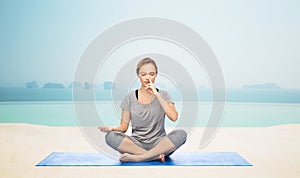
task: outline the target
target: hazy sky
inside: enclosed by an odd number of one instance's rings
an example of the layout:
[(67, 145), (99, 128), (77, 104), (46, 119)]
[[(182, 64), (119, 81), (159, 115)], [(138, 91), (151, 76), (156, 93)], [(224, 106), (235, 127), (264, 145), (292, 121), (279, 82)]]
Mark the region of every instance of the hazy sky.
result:
[(1, 0), (0, 5), (0, 78), (1, 86), (8, 86), (23, 85), (28, 81), (36, 80), (40, 82), (69, 82), (73, 80), (75, 70), (82, 54), (90, 42), (99, 34), (113, 25), (129, 19), (148, 16), (172, 19), (187, 25), (198, 32), (208, 43), (217, 57), (225, 77), (226, 87), (230, 88), (239, 87), (246, 84), (273, 82), (284, 88), (300, 88), (300, 44), (300, 0), (252, 0), (244, 1), (238, 0), (208, 1), (194, 1), (154, 0), (150, 1), (136, 0), (118, 1), (114, 0), (106, 1), (76, 1), (72, 0), (66, 1), (23, 1)]

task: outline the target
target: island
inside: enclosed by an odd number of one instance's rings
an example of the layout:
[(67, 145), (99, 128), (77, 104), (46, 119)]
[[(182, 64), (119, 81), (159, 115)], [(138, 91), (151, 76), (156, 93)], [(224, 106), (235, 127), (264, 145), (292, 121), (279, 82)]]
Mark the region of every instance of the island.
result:
[(30, 81), (32, 82), (27, 82), (26, 84), (26, 88), (39, 88), (39, 87), (36, 81)]
[(75, 82), (71, 82), (68, 87), (69, 88), (83, 88), (83, 86), (81, 82), (73, 81)]
[(63, 84), (59, 83), (47, 83), (42, 87), (45, 88), (55, 88), (60, 89), (65, 88)]
[(263, 83), (265, 84), (261, 84), (245, 85), (244, 84), (243, 89), (280, 89), (280, 86), (276, 85), (278, 84), (272, 83)]

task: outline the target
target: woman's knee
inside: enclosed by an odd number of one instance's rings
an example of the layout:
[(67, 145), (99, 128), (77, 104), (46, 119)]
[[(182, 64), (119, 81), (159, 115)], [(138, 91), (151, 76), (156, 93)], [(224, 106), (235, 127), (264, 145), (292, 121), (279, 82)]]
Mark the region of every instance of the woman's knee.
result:
[(176, 147), (177, 148), (178, 148), (185, 143), (187, 138), (187, 134), (186, 131), (179, 129), (177, 130), (175, 130), (168, 134), (168, 137), (173, 143)]
[(108, 145), (114, 149), (117, 149), (122, 141), (125, 137), (124, 133), (119, 132), (115, 131), (110, 131), (112, 132), (108, 132), (105, 137), (105, 140), (107, 144)]

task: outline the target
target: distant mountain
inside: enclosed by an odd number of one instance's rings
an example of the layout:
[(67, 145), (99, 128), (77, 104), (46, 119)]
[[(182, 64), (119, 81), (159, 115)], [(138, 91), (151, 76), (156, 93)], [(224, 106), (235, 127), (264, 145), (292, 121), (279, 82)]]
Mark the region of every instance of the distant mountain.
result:
[(109, 81), (105, 82), (104, 83), (103, 89), (104, 88), (106, 90), (111, 90), (116, 88), (114, 83), (112, 82), (107, 82)]
[(83, 86), (81, 82), (77, 82), (73, 81), (75, 82), (71, 82), (68, 87), (69, 88), (83, 88)]
[(245, 85), (242, 87), (245, 89), (280, 89), (280, 86), (276, 85), (278, 84), (272, 83), (263, 83), (265, 84), (261, 84)]
[(92, 83), (86, 82), (84, 82), (84, 89), (88, 90), (89, 89), (96, 88), (96, 85)]
[(33, 82), (27, 82), (26, 85), (27, 88), (38, 88), (39, 87), (36, 81), (31, 81)]
[(59, 89), (64, 88), (65, 88), (63, 84), (59, 83), (47, 83), (42, 87), (45, 88), (61, 88)]

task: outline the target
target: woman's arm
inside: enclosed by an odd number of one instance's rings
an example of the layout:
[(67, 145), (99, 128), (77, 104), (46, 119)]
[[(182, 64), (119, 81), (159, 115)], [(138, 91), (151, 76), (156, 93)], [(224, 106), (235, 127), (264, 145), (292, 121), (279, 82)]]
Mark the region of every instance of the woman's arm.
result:
[(130, 119), (130, 112), (126, 110), (123, 109), (122, 111), (122, 115), (121, 119), (120, 124), (121, 125), (113, 127), (111, 126), (99, 126), (98, 129), (103, 132), (117, 131), (125, 133), (127, 130), (129, 125)]
[(149, 83), (146, 89), (151, 89), (152, 94), (157, 98), (165, 113), (168, 117), (168, 118), (174, 122), (177, 121), (178, 117), (178, 113), (175, 108), (174, 103), (169, 103), (161, 97), (159, 93), (156, 89), (156, 88), (150, 79), (149, 80), (150, 83)]
[(161, 97), (159, 93), (157, 92), (158, 91), (154, 92), (154, 94), (158, 100), (168, 118), (174, 122), (177, 121), (178, 117), (178, 112), (176, 110), (174, 103), (169, 103)]

